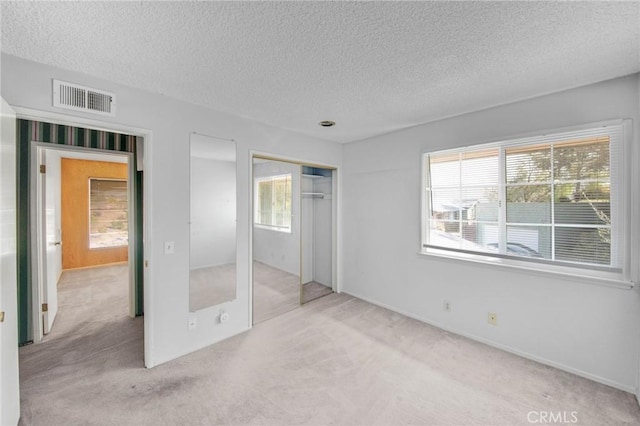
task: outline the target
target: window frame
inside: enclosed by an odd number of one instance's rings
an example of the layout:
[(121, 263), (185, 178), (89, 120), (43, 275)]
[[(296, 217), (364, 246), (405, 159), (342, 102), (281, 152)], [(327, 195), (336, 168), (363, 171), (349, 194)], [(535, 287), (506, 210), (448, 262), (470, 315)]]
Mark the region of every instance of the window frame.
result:
[[(449, 149), (423, 150), (420, 157), (421, 183), (421, 242), (418, 254), (467, 262), (472, 262), (535, 273), (549, 274), (617, 287), (633, 288), (636, 272), (631, 265), (632, 251), (637, 249), (632, 242), (631, 209), (635, 202), (632, 198), (632, 190), (633, 184), (631, 166), (631, 134), (632, 124), (630, 119), (620, 119), (566, 128), (537, 132), (496, 140), (475, 143), (470, 145)], [(559, 261), (531, 259), (503, 253), (490, 253), (461, 249), (442, 247), (429, 244), (430, 220), (432, 216), (429, 195), (429, 175), (428, 156), (435, 154), (457, 154), (495, 148), (499, 148), (500, 165), (498, 186), (500, 193), (499, 198), (504, 201), (507, 185), (505, 174), (504, 152), (507, 147), (531, 145), (538, 143), (562, 142), (563, 138), (573, 133), (595, 131), (606, 131), (607, 128), (613, 128), (612, 134), (617, 134), (619, 138), (616, 142), (616, 158), (610, 153), (610, 177), (611, 187), (616, 187), (616, 219), (612, 224), (612, 234), (615, 226), (618, 243), (611, 246), (612, 256), (615, 249), (621, 250), (618, 255), (620, 268), (578, 264)], [(499, 208), (500, 224), (506, 226), (506, 202), (502, 202)], [(504, 243), (501, 247), (506, 247), (506, 237), (501, 227), (499, 234)], [(614, 201), (612, 197), (612, 216)], [(611, 146), (614, 151), (612, 138)]]
[[(278, 175), (258, 177), (254, 177), (254, 203), (253, 222), (254, 226), (263, 229), (286, 233), (292, 233), (293, 219), (293, 173), (283, 173)], [(289, 221), (289, 226), (285, 226), (273, 225), (276, 221), (277, 211), (272, 208), (271, 215), (271, 224), (263, 224), (258, 222), (258, 218), (260, 217), (260, 193), (259, 184), (265, 182), (272, 182), (272, 203), (275, 203), (276, 194), (273, 188), (275, 185), (275, 181), (289, 178), (291, 190), (288, 194), (290, 198)]]

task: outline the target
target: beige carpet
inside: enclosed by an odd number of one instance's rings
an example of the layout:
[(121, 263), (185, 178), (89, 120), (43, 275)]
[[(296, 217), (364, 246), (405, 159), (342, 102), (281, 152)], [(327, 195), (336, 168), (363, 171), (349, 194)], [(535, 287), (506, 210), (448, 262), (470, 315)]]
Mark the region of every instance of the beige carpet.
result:
[(303, 303), (307, 303), (314, 300), (332, 293), (333, 291), (331, 288), (323, 284), (314, 281), (310, 281), (310, 282), (303, 284)]
[[(271, 318), (299, 307), (300, 301), (300, 288), (298, 276), (270, 266), (255, 260), (253, 273), (254, 281), (254, 324)], [(235, 263), (196, 269), (190, 271), (190, 310), (195, 311), (235, 299), (236, 291), (236, 272)], [(314, 281), (303, 284), (303, 299), (305, 303), (332, 293), (332, 289)]]
[(300, 306), (300, 283), (299, 276), (287, 272), (270, 266), (258, 261), (254, 261), (253, 265), (253, 323), (256, 324), (290, 311)]
[[(258, 261), (254, 261), (253, 280), (253, 323), (256, 324), (300, 307), (300, 281), (298, 276), (270, 266)], [(332, 293), (332, 289), (322, 284), (312, 281), (303, 285), (303, 301), (306, 303)]]
[(225, 424), (298, 425), (391, 425), (410, 424), (433, 425), (527, 425), (529, 411), (575, 412), (580, 425), (640, 425), (640, 410), (634, 396), (449, 333), (345, 295), (335, 293), (256, 325), (251, 331), (149, 370), (142, 368), (142, 319), (126, 319), (126, 298), (120, 299), (100, 275), (88, 280), (78, 277), (61, 284), (59, 329), (44, 343), (21, 348), (22, 425), (212, 425)]

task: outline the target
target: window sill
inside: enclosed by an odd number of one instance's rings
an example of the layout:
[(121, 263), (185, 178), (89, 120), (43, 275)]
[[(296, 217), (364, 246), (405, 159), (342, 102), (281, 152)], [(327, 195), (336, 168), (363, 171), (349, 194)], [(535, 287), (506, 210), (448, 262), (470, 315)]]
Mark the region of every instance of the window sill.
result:
[(128, 247), (127, 243), (122, 245), (105, 246), (99, 247), (89, 247), (89, 250), (92, 251), (97, 251), (111, 249), (126, 248)]
[(268, 230), (283, 233), (291, 234), (291, 228), (280, 227), (264, 225), (260, 224), (254, 223), (254, 227), (260, 229)]
[[(634, 288), (635, 284), (631, 281), (625, 280), (613, 273), (607, 273), (592, 271), (586, 271), (575, 268), (561, 266), (551, 265), (532, 264), (528, 262), (519, 261), (515, 259), (496, 258), (479, 254), (472, 254), (451, 252), (434, 248), (424, 248), (417, 254), (421, 256), (434, 257), (451, 260), (455, 262), (470, 262), (489, 266), (500, 269), (509, 269), (526, 273), (550, 276), (555, 278), (572, 280), (583, 283), (599, 285), (621, 289), (630, 290)], [(586, 275), (591, 272), (595, 275)]]

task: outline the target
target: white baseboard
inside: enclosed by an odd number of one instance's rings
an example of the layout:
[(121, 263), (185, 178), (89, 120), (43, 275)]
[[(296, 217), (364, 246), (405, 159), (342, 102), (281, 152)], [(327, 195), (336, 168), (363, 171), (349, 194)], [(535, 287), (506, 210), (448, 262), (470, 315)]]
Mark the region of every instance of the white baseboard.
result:
[(587, 372), (523, 351), (501, 344), (485, 338), (474, 335), (440, 323), (394, 307), (343, 289), (342, 293), (347, 294), (372, 304), (392, 311), (452, 333), (459, 335), (528, 359), (556, 368), (599, 383), (633, 394), (640, 398), (638, 390), (634, 388), (608, 379), (591, 373)]
[(286, 269), (284, 269), (279, 265), (274, 265), (266, 261), (259, 259), (255, 259), (252, 261), (261, 263), (274, 269), (276, 269), (295, 276), (299, 276), (299, 271), (297, 272), (293, 272)]
[(230, 261), (229, 262), (219, 263), (216, 264), (200, 265), (194, 267), (190, 267), (190, 270), (196, 270), (222, 266), (236, 264), (236, 262)]

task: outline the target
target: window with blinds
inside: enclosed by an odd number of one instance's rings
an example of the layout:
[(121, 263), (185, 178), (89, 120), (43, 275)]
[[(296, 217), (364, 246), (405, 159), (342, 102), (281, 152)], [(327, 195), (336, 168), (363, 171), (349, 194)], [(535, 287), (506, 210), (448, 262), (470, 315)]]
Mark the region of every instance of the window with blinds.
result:
[(89, 201), (89, 248), (93, 249), (124, 246), (128, 246), (128, 203), (127, 180), (92, 178), (89, 181), (90, 194)]
[(256, 179), (254, 191), (255, 197), (255, 202), (254, 223), (258, 225), (276, 230), (287, 232), (291, 232), (292, 174), (282, 175)]
[(626, 246), (626, 212), (623, 177), (624, 171), (622, 124), (591, 129), (482, 145), (469, 148), (425, 153), (423, 159), (424, 181), (424, 224), (423, 247), (499, 258), (619, 272), (624, 268)]

